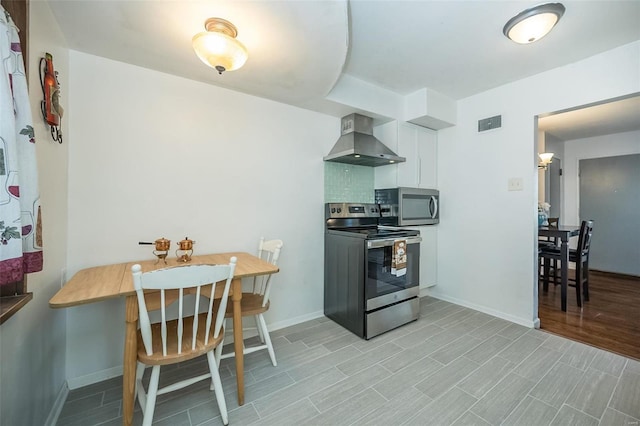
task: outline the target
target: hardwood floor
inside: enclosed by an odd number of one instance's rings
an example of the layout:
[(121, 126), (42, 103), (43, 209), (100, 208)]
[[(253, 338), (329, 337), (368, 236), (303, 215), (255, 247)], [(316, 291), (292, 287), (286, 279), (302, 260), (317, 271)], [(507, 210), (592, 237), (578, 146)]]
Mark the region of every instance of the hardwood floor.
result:
[(577, 307), (575, 288), (569, 287), (567, 293), (567, 313), (560, 310), (560, 287), (551, 285), (547, 294), (543, 291), (541, 282), (539, 288), (539, 316), (543, 330), (577, 341), (640, 360), (640, 278), (606, 273), (591, 270), (589, 290), (590, 302), (583, 302), (583, 309)]

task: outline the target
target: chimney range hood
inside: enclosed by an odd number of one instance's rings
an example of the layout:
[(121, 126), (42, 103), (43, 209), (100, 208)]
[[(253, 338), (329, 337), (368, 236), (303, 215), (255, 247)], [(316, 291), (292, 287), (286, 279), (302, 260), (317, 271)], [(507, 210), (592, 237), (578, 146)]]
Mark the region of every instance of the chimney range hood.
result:
[(337, 162), (356, 165), (374, 167), (398, 163), (406, 161), (406, 158), (398, 156), (380, 141), (373, 136), (373, 119), (359, 114), (354, 113), (343, 117), (341, 121), (341, 136), (336, 143), (328, 155), (324, 157), (324, 161)]

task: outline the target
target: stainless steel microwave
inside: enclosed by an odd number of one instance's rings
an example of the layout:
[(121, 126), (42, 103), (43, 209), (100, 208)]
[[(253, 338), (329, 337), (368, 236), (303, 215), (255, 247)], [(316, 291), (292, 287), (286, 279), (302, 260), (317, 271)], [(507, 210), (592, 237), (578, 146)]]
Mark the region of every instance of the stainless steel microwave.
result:
[(397, 187), (399, 188), (379, 189), (375, 189), (375, 197), (376, 203), (380, 205), (380, 213), (381, 215), (380, 224), (395, 226), (422, 225), (430, 225), (439, 223), (439, 191), (432, 189)]

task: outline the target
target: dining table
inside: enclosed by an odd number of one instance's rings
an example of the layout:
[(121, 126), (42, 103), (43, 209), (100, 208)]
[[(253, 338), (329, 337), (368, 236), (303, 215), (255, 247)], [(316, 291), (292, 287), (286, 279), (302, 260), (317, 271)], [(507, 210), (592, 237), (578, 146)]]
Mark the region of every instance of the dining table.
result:
[[(573, 237), (578, 236), (580, 232), (580, 226), (574, 225), (560, 225), (556, 226), (539, 226), (538, 231), (538, 236), (553, 239), (559, 239), (560, 243), (561, 292), (561, 307), (562, 311), (567, 312), (567, 306), (568, 269), (569, 259), (569, 240)], [(548, 280), (547, 276), (544, 280)]]
[[(92, 267), (78, 271), (49, 301), (50, 308), (67, 308), (117, 298), (125, 298), (125, 335), (123, 365), (123, 425), (128, 426), (132, 425), (135, 401), (135, 381), (137, 357), (138, 302), (134, 288), (131, 267), (135, 264), (140, 264), (144, 272), (186, 264), (175, 258), (167, 258), (165, 262), (159, 260), (144, 260)], [(232, 302), (233, 316), (233, 331), (238, 404), (244, 405), (244, 377), (243, 334), (241, 308), (242, 290), (242, 278), (278, 273), (278, 267), (256, 256), (243, 252), (229, 252), (192, 256), (188, 264), (228, 264), (233, 256), (237, 257), (237, 262), (229, 296)]]

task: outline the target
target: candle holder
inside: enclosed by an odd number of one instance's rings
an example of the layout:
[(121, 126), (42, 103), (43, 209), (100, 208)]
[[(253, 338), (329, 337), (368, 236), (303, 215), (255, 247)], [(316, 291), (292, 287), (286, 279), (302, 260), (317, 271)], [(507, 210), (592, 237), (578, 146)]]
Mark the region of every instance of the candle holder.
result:
[(166, 260), (170, 246), (170, 240), (163, 238), (161, 238), (154, 241), (154, 243), (148, 242), (139, 242), (140, 245), (155, 245), (155, 250), (153, 250), (153, 254), (157, 257), (155, 264), (158, 264), (162, 260), (166, 264), (168, 264)]
[(182, 262), (186, 263), (191, 261), (191, 257), (193, 253), (193, 245), (195, 242), (186, 237), (178, 243), (179, 248), (176, 250), (176, 254), (178, 262)]

